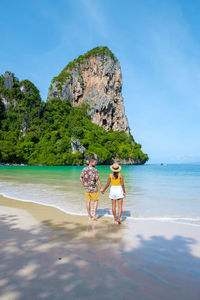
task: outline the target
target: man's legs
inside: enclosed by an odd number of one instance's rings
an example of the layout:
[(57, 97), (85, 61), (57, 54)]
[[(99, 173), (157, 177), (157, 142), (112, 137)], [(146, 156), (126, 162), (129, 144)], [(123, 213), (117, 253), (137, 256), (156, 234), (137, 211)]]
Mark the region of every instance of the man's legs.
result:
[(86, 200), (86, 206), (88, 214), (89, 220), (93, 219), (92, 218), (91, 213), (91, 200)]
[(96, 222), (97, 221), (96, 214), (96, 213), (98, 206), (98, 200), (96, 200), (95, 202), (94, 200), (93, 208), (94, 212), (93, 213), (93, 218)]

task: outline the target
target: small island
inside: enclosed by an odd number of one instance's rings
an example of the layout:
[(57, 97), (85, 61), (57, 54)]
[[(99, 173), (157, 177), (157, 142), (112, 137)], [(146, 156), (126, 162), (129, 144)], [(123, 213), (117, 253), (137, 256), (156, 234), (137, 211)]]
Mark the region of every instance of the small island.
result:
[(142, 152), (140, 144), (136, 143), (130, 131), (122, 97), (122, 76), (119, 62), (112, 52), (106, 47), (97, 47), (82, 55), (66, 66), (59, 75), (53, 78), (50, 85), (48, 97), (46, 102), (42, 102), (39, 91), (31, 81), (25, 80), (19, 81), (13, 73), (6, 71), (4, 75), (0, 75), (0, 163), (9, 164), (50, 165), (84, 165), (89, 157), (93, 155), (97, 158), (98, 164), (109, 164), (116, 160), (121, 164), (144, 164), (148, 159), (148, 155)]

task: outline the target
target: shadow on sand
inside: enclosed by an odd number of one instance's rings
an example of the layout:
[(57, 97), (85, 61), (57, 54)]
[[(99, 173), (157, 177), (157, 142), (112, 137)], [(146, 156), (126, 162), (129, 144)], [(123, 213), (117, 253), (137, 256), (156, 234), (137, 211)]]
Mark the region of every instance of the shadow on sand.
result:
[(123, 300), (132, 299), (146, 300), (154, 299), (171, 300), (175, 299), (200, 300), (200, 259), (191, 254), (190, 246), (195, 243), (194, 239), (176, 236), (169, 241), (162, 236), (153, 236), (147, 240), (141, 236), (137, 236), (140, 242), (138, 246), (128, 251), (119, 232), (123, 226), (115, 226), (106, 221), (103, 227), (92, 223), (84, 224), (64, 222), (56, 226), (48, 219), (40, 225), (39, 229), (34, 227), (30, 230), (23, 230), (15, 227), (17, 219), (15, 215), (0, 217), (0, 298), (16, 300), (47, 299), (96, 299), (119, 299)]

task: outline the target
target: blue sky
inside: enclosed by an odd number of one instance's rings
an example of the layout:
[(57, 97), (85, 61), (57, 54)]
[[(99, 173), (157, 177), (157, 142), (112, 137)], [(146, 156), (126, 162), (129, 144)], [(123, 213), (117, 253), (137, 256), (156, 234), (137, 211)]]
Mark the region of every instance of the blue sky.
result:
[(121, 65), (123, 81), (123, 93), (125, 108), (132, 134), (137, 142), (141, 143), (143, 151), (149, 155), (151, 164), (163, 162), (170, 163), (193, 162), (200, 161), (200, 33), (200, 1), (174, 0), (126, 0), (122, 1), (116, 0), (62, 0), (8, 1), (2, 0), (0, 14), (1, 35), (0, 58), (0, 73), (3, 74), (7, 70), (14, 72), (19, 79), (29, 79), (37, 86), (41, 93), (42, 100), (46, 100), (51, 79), (59, 73), (68, 62), (96, 46), (108, 46), (119, 60)]

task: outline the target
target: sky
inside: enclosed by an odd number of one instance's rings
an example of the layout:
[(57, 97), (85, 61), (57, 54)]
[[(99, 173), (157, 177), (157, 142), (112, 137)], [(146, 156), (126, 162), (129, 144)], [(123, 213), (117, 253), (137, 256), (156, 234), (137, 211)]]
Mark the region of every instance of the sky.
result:
[(1, 40), (0, 45), (0, 75), (7, 71), (12, 71), (19, 80), (28, 79), (34, 83), (39, 90), (43, 101), (46, 101), (49, 86), (52, 78), (58, 75), (67, 63), (95, 47), (100, 46), (107, 46), (119, 60), (121, 66), (123, 83), (122, 93), (124, 100), (125, 110), (134, 140), (142, 145), (142, 150), (149, 155), (149, 163), (181, 163), (200, 162), (200, 33), (200, 1), (196, 0), (78, 0), (31, 0), (8, 1), (2, 0), (0, 7)]

